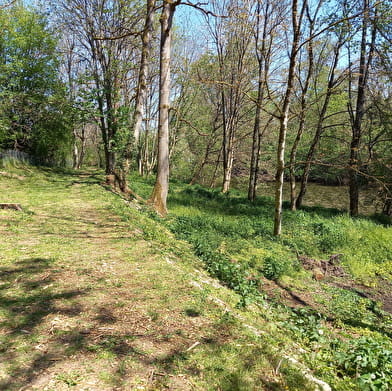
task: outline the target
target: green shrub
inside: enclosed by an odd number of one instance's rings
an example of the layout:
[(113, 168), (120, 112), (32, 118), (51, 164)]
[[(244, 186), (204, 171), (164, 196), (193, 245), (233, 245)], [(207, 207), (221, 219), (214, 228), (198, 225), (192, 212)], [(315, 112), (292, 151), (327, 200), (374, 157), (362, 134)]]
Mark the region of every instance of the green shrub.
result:
[(265, 277), (271, 280), (277, 280), (284, 275), (290, 274), (292, 272), (293, 268), (292, 262), (288, 259), (284, 257), (271, 255), (265, 258), (263, 262), (262, 272)]
[(317, 244), (318, 248), (323, 252), (328, 252), (332, 251), (341, 246), (347, 242), (347, 237), (345, 232), (342, 226), (337, 223), (331, 222), (326, 222), (322, 221), (311, 224), (313, 231), (316, 236)]
[(348, 343), (342, 343), (341, 348), (335, 355), (337, 366), (341, 373), (349, 376), (355, 379), (361, 391), (379, 390), (386, 391), (392, 389), (392, 348), (390, 342), (384, 339), (377, 339), (370, 337), (361, 337)]
[(233, 260), (225, 254), (218, 251), (211, 246), (211, 241), (206, 238), (198, 238), (194, 244), (195, 254), (203, 260), (209, 273), (218, 279), (241, 296), (241, 304), (245, 305), (259, 295), (258, 287), (259, 285), (259, 279), (251, 274), (246, 264)]
[(288, 329), (299, 339), (306, 342), (314, 342), (319, 341), (325, 338), (324, 335), (325, 330), (321, 322), (323, 319), (322, 315), (309, 308), (299, 308), (297, 309), (293, 309), (288, 320), (284, 323), (286, 328)]

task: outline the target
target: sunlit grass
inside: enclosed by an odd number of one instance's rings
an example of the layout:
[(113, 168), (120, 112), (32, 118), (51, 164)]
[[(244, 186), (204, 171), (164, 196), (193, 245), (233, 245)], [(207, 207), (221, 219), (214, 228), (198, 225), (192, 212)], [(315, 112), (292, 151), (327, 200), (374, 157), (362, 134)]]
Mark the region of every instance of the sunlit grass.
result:
[[(16, 379), (21, 377), (21, 369), (32, 364), (32, 348), (48, 344), (67, 359), (89, 352), (89, 364), (101, 367), (102, 377), (94, 376), (105, 385), (122, 385), (126, 376), (137, 368), (141, 371), (126, 380), (129, 387), (150, 385), (151, 367), (146, 378), (142, 373), (146, 357), (156, 354), (149, 364), (155, 371), (166, 376), (154, 376), (153, 389), (176, 389), (179, 380), (197, 390), (257, 390), (261, 389), (294, 390), (312, 389), (296, 366), (284, 359), (284, 355), (297, 357), (338, 391), (356, 390), (357, 378), (341, 369), (350, 358), (351, 341), (359, 336), (369, 338), (354, 349), (365, 349), (367, 342), (377, 350), (377, 357), (387, 357), (390, 347), (390, 322), (377, 304), (350, 291), (312, 280), (310, 272), (302, 269), (296, 254), (321, 259), (338, 252), (349, 275), (370, 285), (379, 283), (379, 276), (390, 278), (391, 229), (366, 218), (351, 220), (345, 212), (327, 205), (291, 212), (286, 208), (284, 214), (284, 233), (280, 239), (272, 237), (273, 201), (270, 196), (260, 196), (254, 204), (247, 201), (245, 194), (235, 190), (224, 196), (218, 191), (174, 182), (169, 193), (169, 216), (162, 220), (143, 204), (139, 210), (130, 206), (119, 197), (101, 186), (103, 174), (91, 172), (78, 174), (31, 167), (24, 171), (15, 168), (14, 173), (26, 177), (21, 179), (0, 178), (3, 200), (10, 196), (22, 205), (24, 212), (0, 211), (1, 229), (4, 234), (0, 244), (3, 271), (2, 292), (18, 302), (3, 301), (1, 307), (2, 327), (18, 330), (14, 335), (6, 334), (1, 337), (4, 349), (18, 353), (9, 362), (7, 371)], [(109, 330), (112, 326), (110, 313), (130, 309), (140, 318), (136, 324), (143, 326), (136, 335), (107, 333), (101, 338), (91, 340), (83, 330), (95, 327), (99, 318)], [(86, 371), (83, 365), (62, 370), (56, 379), (58, 385), (78, 387), (97, 370)], [(316, 298), (312, 308), (297, 312), (280, 302), (279, 294), (290, 291)], [(187, 338), (187, 343), (169, 355), (155, 353), (152, 342), (167, 344)], [(134, 177), (131, 182), (131, 187), (146, 199), (151, 192), (153, 181)], [(264, 292), (265, 276), (287, 288), (271, 298)], [(48, 336), (47, 328), (55, 313), (61, 317)], [(200, 270), (204, 266), (216, 277), (221, 278), (221, 286)], [(119, 274), (113, 267), (122, 264), (126, 274)], [(28, 309), (14, 317), (19, 305)], [(60, 280), (64, 277), (69, 280), (65, 287)], [(23, 385), (14, 381), (14, 390)], [(45, 355), (38, 352), (37, 357), (43, 360)], [(248, 325), (259, 331), (257, 336)]]

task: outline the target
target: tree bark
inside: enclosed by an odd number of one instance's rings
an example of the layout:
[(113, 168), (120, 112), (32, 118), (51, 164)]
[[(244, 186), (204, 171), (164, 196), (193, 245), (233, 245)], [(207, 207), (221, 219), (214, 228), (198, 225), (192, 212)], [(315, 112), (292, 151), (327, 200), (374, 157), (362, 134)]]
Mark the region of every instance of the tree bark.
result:
[(329, 71), (329, 73), (327, 89), (323, 104), (319, 116), (316, 127), (316, 131), (306, 157), (305, 167), (301, 177), (301, 184), (300, 191), (296, 200), (295, 199), (295, 204), (296, 208), (300, 208), (302, 205), (304, 197), (306, 193), (308, 180), (310, 172), (311, 165), (321, 137), (323, 130), (323, 125), (325, 117), (328, 107), (335, 85), (335, 73), (339, 60), (339, 56), (340, 50), (343, 44), (343, 40), (339, 40), (338, 44), (334, 50), (334, 56), (332, 65)]
[(147, 81), (149, 60), (151, 53), (151, 41), (153, 30), (153, 19), (154, 17), (156, 0), (147, 0), (147, 13), (142, 38), (142, 49), (140, 66), (135, 108), (133, 121), (134, 125), (133, 133), (135, 145), (137, 149), (137, 162), (139, 174), (142, 175), (142, 164), (143, 166), (142, 149), (140, 139), (140, 135), (142, 127), (144, 107), (144, 103), (146, 99), (147, 91)]
[(259, 167), (259, 162), (261, 143), (261, 106), (263, 102), (264, 94), (265, 81), (268, 72), (269, 60), (266, 50), (267, 27), (269, 20), (269, 1), (266, 2), (263, 24), (263, 30), (261, 40), (261, 48), (259, 48), (260, 42), (260, 27), (261, 11), (262, 9), (260, 0), (257, 1), (256, 16), (255, 48), (258, 66), (258, 86), (255, 118), (252, 141), (251, 161), (248, 190), (248, 200), (253, 202), (256, 197), (257, 184)]
[(301, 23), (306, 4), (306, 0), (304, 1), (302, 9), (299, 16), (297, 11), (298, 4), (298, 0), (292, 0), (292, 15), (293, 37), (292, 45), (290, 55), (290, 60), (288, 73), (287, 84), (279, 120), (280, 121), (278, 145), (277, 156), (276, 186), (275, 193), (274, 233), (275, 237), (281, 235), (282, 217), (283, 187), (284, 179), (285, 159), (284, 159), (286, 139), (289, 117), (290, 100), (293, 91), (295, 70), (299, 44)]
[(226, 158), (224, 168), (224, 176), (223, 180), (222, 191), (223, 193), (227, 193), (230, 189), (232, 173), (232, 171), (234, 160), (234, 132), (235, 131), (231, 130), (227, 141)]
[(248, 200), (253, 202), (256, 198), (257, 182), (258, 178), (259, 162), (261, 143), (261, 133), (260, 129), (261, 123), (261, 109), (263, 89), (262, 82), (259, 74), (258, 93), (256, 108), (255, 120), (253, 132), (250, 172), (248, 190)]
[(73, 129), (73, 146), (72, 150), (73, 164), (73, 169), (75, 169), (75, 170), (79, 168), (79, 152), (77, 142), (77, 134), (76, 129)]
[[(349, 186), (350, 216), (357, 216), (359, 213), (359, 181), (360, 159), (360, 155), (359, 151), (362, 133), (362, 122), (365, 112), (365, 96), (369, 70), (372, 60), (375, 48), (376, 32), (377, 32), (375, 20), (373, 21), (371, 42), (368, 49), (367, 35), (368, 33), (368, 27), (370, 23), (369, 16), (370, 11), (369, 6), (369, 0), (363, 0), (363, 11), (361, 31), (360, 56), (359, 63), (359, 72), (357, 90), (357, 96), (355, 114), (352, 125), (352, 137), (350, 145), (349, 174)], [(378, 12), (376, 7), (375, 12)]]
[(167, 214), (167, 197), (169, 185), (169, 116), (170, 94), (170, 72), (171, 50), (171, 38), (173, 17), (177, 3), (173, 3), (168, 0), (164, 0), (160, 22), (161, 22), (160, 66), (159, 110), (158, 137), (158, 148), (157, 173), (155, 185), (149, 201), (152, 204), (159, 215), (164, 216)]
[[(291, 210), (296, 210), (296, 185), (295, 166), (298, 147), (302, 137), (305, 128), (305, 124), (306, 114), (308, 104), (307, 99), (307, 95), (310, 83), (313, 73), (314, 60), (313, 55), (313, 43), (311, 39), (308, 44), (308, 69), (306, 78), (304, 86), (302, 90), (301, 97), (301, 109), (300, 113), (298, 131), (291, 150), (290, 155), (289, 169), (290, 183), (290, 204)], [(310, 21), (310, 27), (309, 36), (311, 37), (313, 33), (313, 23), (314, 22)]]

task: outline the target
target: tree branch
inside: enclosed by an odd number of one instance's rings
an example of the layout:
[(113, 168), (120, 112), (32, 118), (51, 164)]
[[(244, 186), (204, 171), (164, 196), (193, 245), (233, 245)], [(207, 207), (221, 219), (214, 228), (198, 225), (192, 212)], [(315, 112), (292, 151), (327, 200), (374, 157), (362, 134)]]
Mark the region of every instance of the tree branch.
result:
[(0, 9), (4, 9), (12, 5), (16, 2), (16, 0), (12, 0), (8, 3), (3, 5), (0, 5)]
[(228, 18), (228, 16), (226, 15), (219, 15), (211, 11), (205, 9), (201, 7), (204, 6), (208, 5), (208, 2), (190, 3), (192, 2), (181, 2), (181, 5), (186, 5), (196, 9), (200, 11), (208, 17), (210, 16), (222, 18)]

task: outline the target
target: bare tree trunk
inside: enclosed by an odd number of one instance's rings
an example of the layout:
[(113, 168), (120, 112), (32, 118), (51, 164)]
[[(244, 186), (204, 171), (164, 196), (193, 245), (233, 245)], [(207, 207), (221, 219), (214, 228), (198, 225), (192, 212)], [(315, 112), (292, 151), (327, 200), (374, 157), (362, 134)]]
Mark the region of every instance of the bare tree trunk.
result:
[[(290, 157), (289, 167), (290, 185), (290, 204), (291, 210), (296, 210), (296, 186), (295, 165), (298, 147), (302, 137), (305, 127), (305, 122), (307, 106), (307, 95), (310, 83), (313, 73), (313, 67), (314, 63), (313, 54), (313, 43), (311, 39), (308, 44), (308, 69), (306, 78), (305, 83), (302, 90), (301, 97), (301, 109), (300, 114), (298, 131), (291, 150)], [(313, 31), (313, 23), (314, 22), (310, 21), (310, 28), (309, 35), (311, 38)]]
[(163, 5), (161, 19), (160, 70), (159, 108), (158, 139), (158, 160), (156, 182), (151, 196), (149, 200), (159, 215), (164, 216), (167, 214), (167, 197), (169, 185), (169, 116), (170, 94), (170, 71), (171, 49), (171, 38), (173, 17), (177, 3), (173, 3), (168, 0), (164, 0)]
[(235, 156), (236, 140), (239, 129), (240, 117), (240, 113), (243, 107), (245, 92), (249, 85), (249, 74), (246, 62), (246, 55), (249, 49), (251, 38), (249, 18), (243, 18), (248, 13), (249, 13), (251, 2), (212, 0), (209, 3), (214, 14), (227, 15), (228, 23), (224, 22), (226, 18), (219, 18), (211, 19), (206, 13), (206, 23), (213, 37), (215, 46), (217, 51), (217, 58), (219, 77), (219, 89), (223, 136), (222, 141), (222, 155), (223, 171), (222, 192), (225, 193), (230, 189), (233, 164)]
[[(221, 91), (222, 120), (223, 132), (222, 146), (223, 166), (223, 179), (222, 192), (226, 192), (230, 184), (230, 178), (227, 184), (226, 182), (228, 177), (227, 173), (228, 171), (228, 162), (229, 158), (228, 155), (229, 133), (227, 120), (226, 107), (226, 101), (224, 87), (220, 85)], [(223, 60), (221, 60), (219, 65), (220, 69), (220, 76), (223, 81)], [(218, 55), (218, 59), (219, 58), (223, 57)]]
[[(372, 28), (372, 36), (370, 46), (367, 41), (368, 27), (370, 23), (369, 16), (370, 18), (369, 0), (363, 0), (363, 9), (359, 67), (356, 107), (352, 125), (352, 137), (350, 147), (349, 172), (349, 184), (350, 216), (357, 216), (359, 213), (359, 183), (360, 155), (359, 151), (362, 133), (362, 122), (365, 112), (365, 96), (369, 70), (372, 60), (375, 48), (376, 34), (377, 30), (375, 21), (373, 21)], [(374, 12), (377, 13), (377, 7)], [(369, 45), (369, 51), (366, 50)]]
[(81, 144), (80, 153), (79, 155), (77, 169), (80, 169), (83, 164), (85, 155), (86, 147), (86, 130), (85, 125), (83, 125), (82, 130), (81, 137), (80, 135)]
[(300, 120), (297, 134), (292, 147), (290, 154), (289, 168), (290, 188), (290, 207), (292, 211), (296, 210), (296, 181), (295, 168), (297, 152), (300, 140), (301, 140), (303, 132), (305, 128), (305, 110), (306, 108), (303, 101), (300, 116)]
[(256, 196), (259, 162), (261, 143), (261, 107), (263, 99), (263, 82), (262, 78), (263, 74), (261, 67), (261, 64), (259, 64), (259, 71), (258, 92), (256, 106), (255, 122), (254, 124), (252, 145), (251, 160), (250, 174), (249, 178), (248, 193), (248, 199), (253, 202), (255, 200)]
[(153, 30), (153, 19), (154, 17), (156, 0), (147, 0), (147, 13), (142, 38), (142, 49), (138, 83), (134, 116), (134, 142), (137, 149), (137, 161), (139, 174), (142, 175), (142, 154), (140, 136), (142, 126), (144, 107), (144, 103), (146, 99), (147, 91), (147, 80), (149, 59), (151, 51), (151, 41)]
[(79, 167), (79, 154), (77, 142), (77, 136), (76, 129), (73, 129), (73, 149), (72, 153), (73, 161), (73, 169), (78, 169)]
[(278, 237), (281, 233), (282, 217), (283, 188), (285, 163), (284, 157), (289, 115), (290, 101), (293, 90), (296, 62), (298, 51), (301, 25), (304, 12), (308, 2), (304, 0), (300, 14), (298, 17), (298, 0), (292, 0), (292, 16), (293, 38), (290, 56), (290, 62), (289, 66), (286, 90), (281, 111), (280, 119), (279, 137), (278, 141), (277, 162), (276, 181), (275, 202), (274, 227), (273, 234)]
[(257, 94), (255, 120), (253, 132), (251, 156), (251, 162), (248, 189), (248, 199), (253, 202), (256, 197), (260, 153), (261, 143), (261, 106), (263, 102), (264, 94), (264, 86), (268, 71), (267, 57), (266, 52), (266, 47), (267, 25), (269, 21), (269, 1), (266, 2), (266, 8), (264, 13), (263, 28), (261, 43), (261, 48), (259, 48), (260, 42), (260, 27), (261, 11), (262, 7), (261, 0), (258, 0), (256, 8), (256, 20), (255, 43), (255, 47), (258, 64), (258, 90)]
[(224, 173), (224, 177), (223, 181), (222, 190), (223, 193), (227, 193), (230, 189), (232, 173), (232, 171), (234, 160), (234, 133), (235, 132), (231, 131), (229, 137), (227, 145), (226, 158)]
[(300, 208), (302, 205), (304, 197), (306, 193), (308, 180), (310, 172), (311, 165), (321, 137), (323, 130), (323, 125), (325, 117), (329, 104), (335, 85), (335, 73), (339, 60), (339, 56), (340, 50), (343, 44), (343, 40), (339, 40), (339, 42), (334, 50), (334, 56), (332, 65), (329, 71), (328, 84), (326, 93), (323, 104), (318, 120), (315, 133), (311, 144), (307, 154), (306, 159), (304, 170), (301, 177), (301, 186), (300, 191), (296, 200), (295, 201), (296, 208)]
[(137, 88), (135, 109), (133, 117), (133, 139), (129, 134), (121, 160), (119, 163), (119, 169), (116, 173), (116, 179), (122, 192), (128, 194), (131, 192), (128, 186), (128, 177), (131, 163), (132, 147), (135, 146), (137, 151), (136, 161), (137, 163), (139, 173), (141, 176), (143, 171), (142, 166), (142, 147), (140, 137), (142, 126), (144, 108), (147, 92), (147, 80), (149, 60), (151, 49), (151, 40), (153, 29), (153, 19), (155, 11), (155, 6), (156, 0), (147, 0), (147, 6), (145, 24), (142, 36), (142, 49)]

